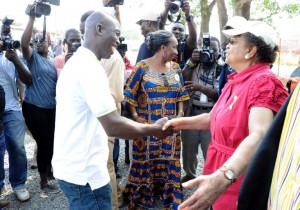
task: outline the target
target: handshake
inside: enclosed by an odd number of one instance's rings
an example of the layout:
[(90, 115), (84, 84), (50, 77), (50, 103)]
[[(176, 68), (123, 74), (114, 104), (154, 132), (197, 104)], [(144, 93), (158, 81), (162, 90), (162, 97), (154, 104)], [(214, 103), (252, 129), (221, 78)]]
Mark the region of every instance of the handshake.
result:
[(157, 130), (156, 131), (155, 137), (161, 139), (166, 138), (168, 136), (172, 135), (173, 133), (177, 133), (181, 131), (180, 127), (178, 127), (172, 126), (176, 124), (176, 119), (171, 120), (167, 120), (169, 119), (165, 117), (156, 121), (155, 124), (152, 125), (155, 126)]

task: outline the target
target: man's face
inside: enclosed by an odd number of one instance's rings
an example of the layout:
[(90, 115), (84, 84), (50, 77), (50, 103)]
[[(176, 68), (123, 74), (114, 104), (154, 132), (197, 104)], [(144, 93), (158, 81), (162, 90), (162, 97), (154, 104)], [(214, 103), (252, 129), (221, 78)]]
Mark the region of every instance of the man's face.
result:
[(66, 45), (67, 43), (68, 48), (68, 52), (71, 52), (71, 50), (73, 43), (81, 43), (81, 34), (79, 33), (70, 33), (65, 41)]
[(120, 25), (115, 21), (113, 21), (113, 24), (109, 24), (105, 25), (102, 26), (101, 32), (103, 36), (101, 38), (103, 43), (102, 44), (103, 48), (102, 46), (99, 50), (99, 54), (100, 54), (102, 58), (108, 59), (114, 52), (119, 44), (119, 38), (121, 34), (120, 29)]
[(179, 23), (174, 23), (172, 27), (172, 31), (171, 29), (172, 32), (175, 36), (179, 43), (184, 39), (185, 35), (185, 28), (183, 24)]
[(210, 40), (210, 48), (214, 50), (214, 55), (215, 59), (217, 59), (220, 53), (220, 48), (218, 42), (214, 40)]

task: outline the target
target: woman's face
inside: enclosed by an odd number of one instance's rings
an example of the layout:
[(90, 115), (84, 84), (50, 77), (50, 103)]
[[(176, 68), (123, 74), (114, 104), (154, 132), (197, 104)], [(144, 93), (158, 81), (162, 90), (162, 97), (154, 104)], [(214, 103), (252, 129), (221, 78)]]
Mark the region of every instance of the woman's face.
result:
[(235, 69), (236, 66), (240, 66), (241, 64), (245, 63), (245, 56), (249, 51), (249, 45), (246, 40), (243, 36), (239, 35), (240, 36), (235, 36), (229, 39), (229, 42), (226, 47), (226, 58), (225, 62), (233, 68)]
[(176, 38), (174, 37), (176, 36), (172, 36), (170, 43), (165, 47), (164, 51), (166, 54), (165, 61), (170, 61), (172, 60), (174, 56), (178, 54), (177, 48), (178, 42)]

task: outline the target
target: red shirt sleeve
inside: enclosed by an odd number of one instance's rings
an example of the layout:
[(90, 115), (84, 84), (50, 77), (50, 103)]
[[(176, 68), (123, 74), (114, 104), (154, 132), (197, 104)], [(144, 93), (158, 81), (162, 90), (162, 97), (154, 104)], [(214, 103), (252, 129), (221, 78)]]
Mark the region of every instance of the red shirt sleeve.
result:
[(278, 112), (278, 111), (286, 99), (288, 95), (288, 94), (287, 90), (283, 87), (283, 85), (280, 80), (273, 75), (263, 75), (254, 81), (251, 85), (249, 93), (248, 102), (248, 106), (249, 110), (253, 107), (265, 107), (270, 109), (276, 112)]

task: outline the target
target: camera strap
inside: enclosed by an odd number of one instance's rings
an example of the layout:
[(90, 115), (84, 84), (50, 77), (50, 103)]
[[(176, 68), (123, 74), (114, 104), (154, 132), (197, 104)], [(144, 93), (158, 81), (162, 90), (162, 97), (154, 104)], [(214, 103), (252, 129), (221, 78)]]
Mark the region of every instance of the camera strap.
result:
[(46, 40), (46, 17), (44, 14), (43, 27), (43, 40), (47, 41)]

